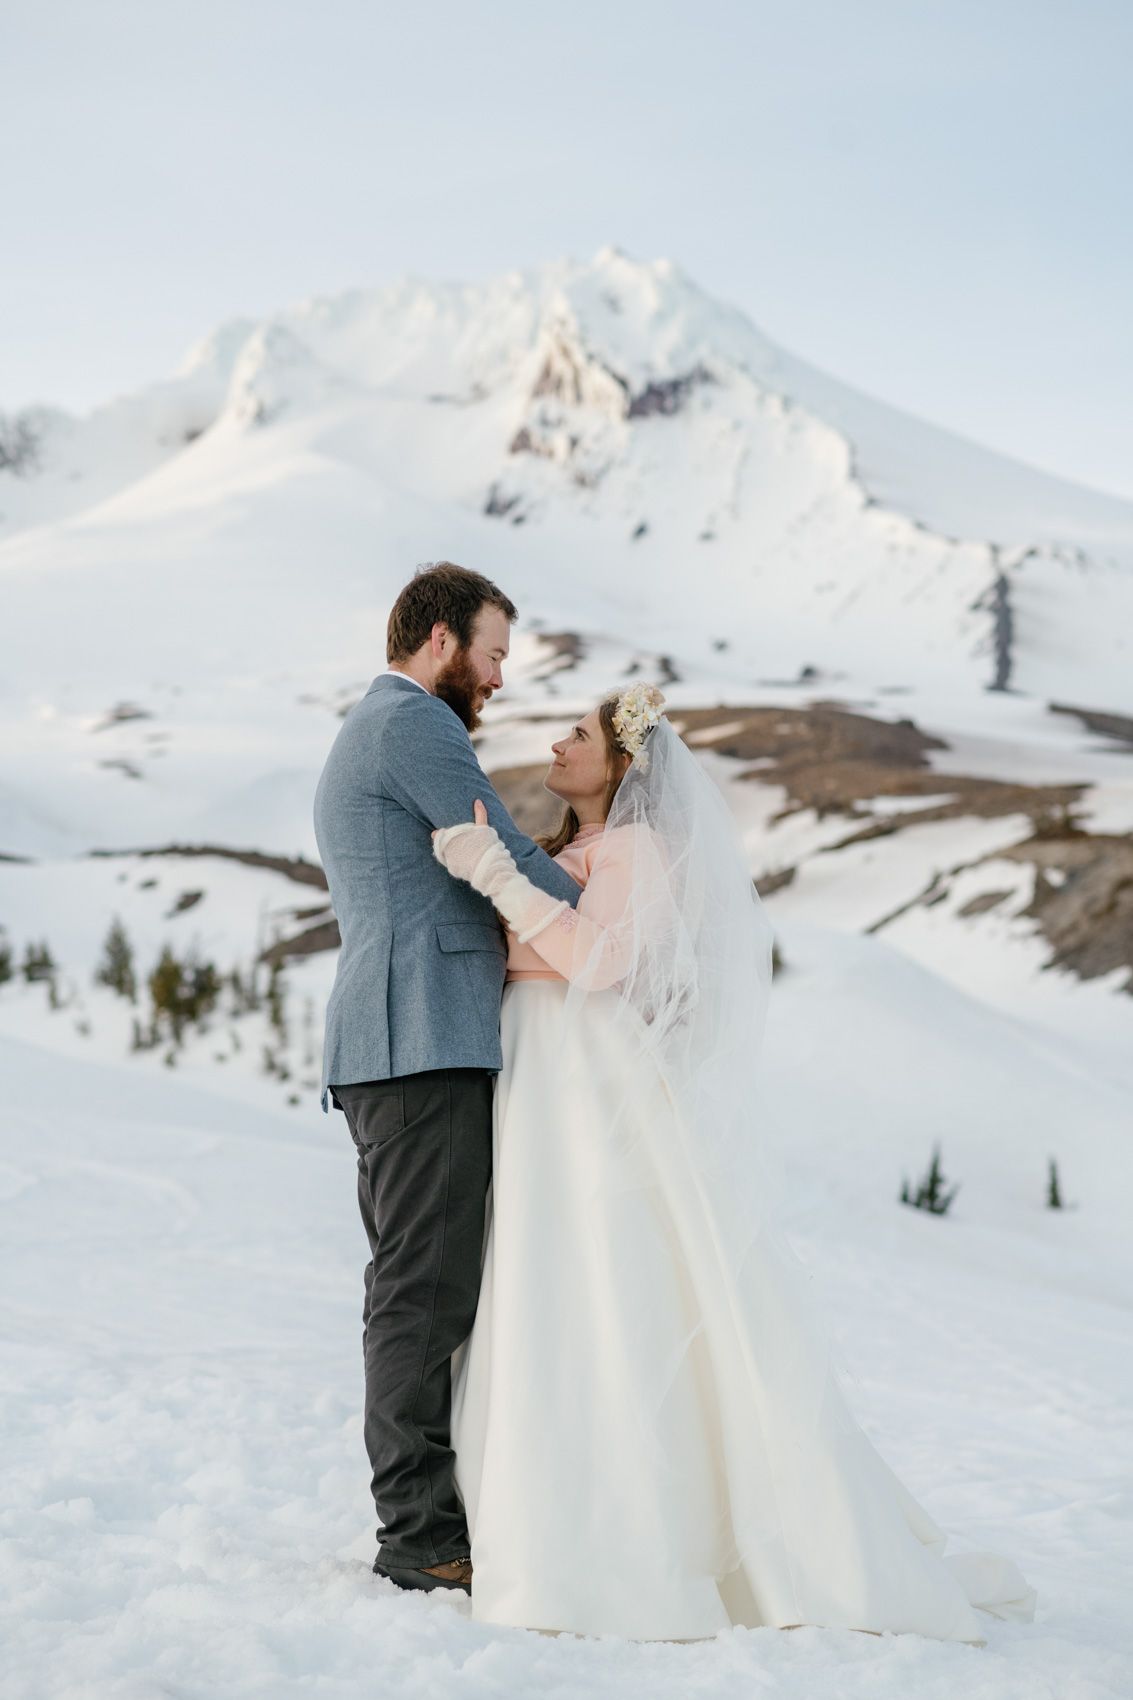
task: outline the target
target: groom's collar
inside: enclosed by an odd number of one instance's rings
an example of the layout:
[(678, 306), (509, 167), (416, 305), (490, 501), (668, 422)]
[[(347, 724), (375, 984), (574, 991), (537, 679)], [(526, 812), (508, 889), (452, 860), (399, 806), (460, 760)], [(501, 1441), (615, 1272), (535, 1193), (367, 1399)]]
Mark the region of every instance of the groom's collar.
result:
[(433, 695), (425, 686), (405, 673), (390, 668), (375, 677), (365, 694), (368, 695), (378, 688), (386, 685), (391, 682), (403, 684), (423, 691), (427, 694)]

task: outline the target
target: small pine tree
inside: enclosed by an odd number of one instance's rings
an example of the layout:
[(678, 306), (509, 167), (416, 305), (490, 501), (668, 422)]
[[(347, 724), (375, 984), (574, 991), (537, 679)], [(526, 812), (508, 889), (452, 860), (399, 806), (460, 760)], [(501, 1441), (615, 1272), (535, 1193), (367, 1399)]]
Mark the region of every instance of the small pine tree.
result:
[(103, 957), (95, 972), (95, 982), (107, 986), (131, 1002), (136, 1002), (137, 988), (132, 949), (123, 925), (116, 915), (112, 921), (103, 946)]
[(938, 1145), (934, 1145), (930, 1167), (914, 1194), (911, 1189), (908, 1179), (904, 1179), (900, 1196), (902, 1202), (915, 1208), (926, 1210), (934, 1214), (945, 1215), (959, 1189), (959, 1182), (948, 1193), (944, 1191), (945, 1184), (940, 1164), (940, 1150)]
[(204, 1016), (210, 1013), (216, 1005), (221, 989), (221, 980), (215, 965), (209, 961), (201, 962), (194, 959), (186, 964), (186, 985), (184, 991), (186, 1014), (195, 1022), (202, 1023)]
[(37, 946), (29, 941), (26, 948), (22, 972), (27, 983), (53, 979), (57, 966), (51, 955), (45, 939)]
[(1049, 1166), (1047, 1204), (1050, 1209), (1061, 1209), (1066, 1208), (1062, 1197), (1056, 1161), (1050, 1157)]
[(5, 936), (0, 935), (0, 985), (9, 981), (13, 978), (13, 961), (11, 949)]
[(213, 962), (198, 960), (194, 954), (182, 963), (167, 943), (162, 948), (161, 957), (147, 981), (153, 1005), (153, 1028), (156, 1034), (163, 1020), (169, 1029), (175, 1048), (181, 1044), (186, 1025), (192, 1021), (205, 1030), (204, 1018), (216, 1005), (222, 985), (221, 978)]
[(162, 1017), (166, 1019), (175, 1045), (180, 1043), (185, 1019), (181, 995), (182, 967), (167, 943), (162, 949), (158, 962), (147, 980), (153, 1007), (153, 1023), (156, 1031)]
[(271, 964), (267, 994), (268, 1014), (270, 1024), (278, 1036), (280, 1046), (287, 1046), (287, 1031), (285, 1013), (286, 985), (284, 981), (281, 961), (277, 960)]

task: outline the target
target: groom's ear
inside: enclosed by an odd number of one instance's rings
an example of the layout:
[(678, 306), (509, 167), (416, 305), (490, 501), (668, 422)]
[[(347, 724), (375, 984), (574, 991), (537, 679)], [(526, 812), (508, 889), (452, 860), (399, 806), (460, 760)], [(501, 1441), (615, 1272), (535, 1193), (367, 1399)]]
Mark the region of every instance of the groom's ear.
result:
[(445, 639), (451, 636), (451, 629), (445, 621), (436, 621), (432, 627), (430, 637), (430, 647), (433, 658), (438, 660), (443, 658)]

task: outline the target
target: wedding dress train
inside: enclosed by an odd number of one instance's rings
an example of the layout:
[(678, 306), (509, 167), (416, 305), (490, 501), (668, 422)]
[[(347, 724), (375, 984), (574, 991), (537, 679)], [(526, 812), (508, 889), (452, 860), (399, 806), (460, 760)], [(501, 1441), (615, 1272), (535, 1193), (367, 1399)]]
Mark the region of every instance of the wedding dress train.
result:
[(738, 1271), (719, 1256), (713, 1211), (690, 1167), (672, 1099), (646, 1058), (632, 1060), (634, 1101), (648, 1135), (623, 1148), (609, 1141), (608, 1109), (625, 1094), (627, 1060), (608, 989), (589, 993), (582, 1022), (563, 1023), (566, 982), (546, 979), (506, 985), (501, 1018), (504, 1057), (494, 1105), (495, 1168), (479, 1308), (471, 1338), (454, 1360), (453, 1440), (471, 1536), (474, 1619), (497, 1623), (644, 1639), (705, 1638), (732, 1624), (838, 1626), (983, 1643), (980, 1613), (1025, 1620), (1033, 1616), (1034, 1594), (1010, 1560), (986, 1553), (944, 1554), (944, 1534), (888, 1467), (851, 1415), (833, 1376), (799, 1409), (791, 1376), (777, 1386), (774, 1365), (793, 1362), (791, 1341), (777, 1337), (782, 1301), (805, 1273), (761, 1238)]
[[(534, 1628), (663, 1640), (711, 1636), (731, 1624), (832, 1626), (982, 1643), (990, 1617), (1030, 1619), (1036, 1596), (1010, 1559), (982, 1552), (945, 1554), (945, 1535), (890, 1469), (851, 1415), (808, 1275), (779, 1228), (774, 1137), (761, 1104), (757, 1058), (772, 974), (771, 931), (725, 801), (664, 718), (621, 781), (605, 824), (584, 827), (557, 859), (584, 888), (576, 909), (553, 902), (504, 866), (500, 893), (514, 917), (501, 1015), (503, 1062), (494, 1100), (494, 1171), (479, 1306), (471, 1336), (453, 1361), (453, 1445), (471, 1535), (473, 1618)], [(501, 862), (491, 829), (470, 824), (438, 833), (439, 860), (464, 833), (468, 878)]]

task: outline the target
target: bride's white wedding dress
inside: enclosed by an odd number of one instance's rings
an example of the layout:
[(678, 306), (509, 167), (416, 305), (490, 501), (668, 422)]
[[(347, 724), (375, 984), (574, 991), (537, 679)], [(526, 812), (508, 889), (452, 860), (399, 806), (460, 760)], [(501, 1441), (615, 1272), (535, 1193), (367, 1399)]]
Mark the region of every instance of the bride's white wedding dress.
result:
[[(725, 1122), (748, 1129), (740, 1054), (717, 1038), (730, 1019), (723, 1006), (705, 1009), (710, 971), (684, 939), (679, 993), (663, 1006), (674, 941), (642, 968), (643, 884), (656, 880), (641, 863), (642, 807), (672, 775), (697, 788), (665, 723), (661, 762), (639, 783), (636, 823), (625, 813), (581, 834), (559, 857), (588, 895), (523, 945), (509, 935), (509, 977), (502, 1004), (503, 1065), (494, 1099), (494, 1173), (479, 1306), (471, 1338), (453, 1361), (453, 1441), (471, 1538), (474, 1619), (531, 1628), (647, 1639), (705, 1638), (732, 1624), (837, 1626), (983, 1643), (990, 1617), (1031, 1619), (1035, 1595), (1011, 1560), (984, 1553), (944, 1554), (945, 1536), (887, 1465), (850, 1414), (810, 1301), (808, 1277), (773, 1225), (744, 1150), (726, 1139)], [(743, 917), (698, 907), (683, 883), (679, 908), (719, 963)], [(717, 990), (741, 994), (742, 984), (725, 976)], [(668, 813), (650, 818), (649, 845)]]

